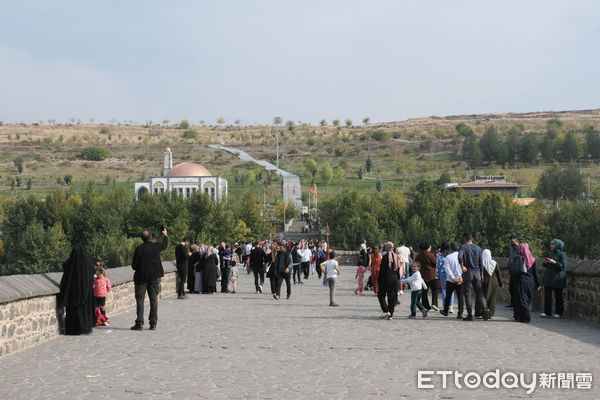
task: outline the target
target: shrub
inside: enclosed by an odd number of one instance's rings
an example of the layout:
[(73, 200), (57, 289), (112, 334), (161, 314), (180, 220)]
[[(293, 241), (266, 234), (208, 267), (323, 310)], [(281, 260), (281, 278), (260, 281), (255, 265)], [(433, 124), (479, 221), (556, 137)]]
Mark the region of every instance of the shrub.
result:
[(101, 133), (99, 134), (108, 134), (110, 131), (108, 127), (102, 127), (99, 132)]
[(185, 130), (183, 133), (183, 138), (188, 139), (197, 139), (199, 135), (197, 131), (193, 130)]
[(81, 154), (81, 157), (86, 160), (95, 161), (101, 161), (105, 159), (110, 156), (110, 152), (106, 149), (101, 147), (92, 146), (84, 148)]
[(385, 140), (387, 137), (387, 135), (385, 131), (381, 129), (380, 129), (373, 131), (371, 135), (374, 140), (381, 141)]
[(186, 120), (182, 120), (179, 125), (179, 128), (182, 129), (189, 129), (190, 125), (188, 121)]

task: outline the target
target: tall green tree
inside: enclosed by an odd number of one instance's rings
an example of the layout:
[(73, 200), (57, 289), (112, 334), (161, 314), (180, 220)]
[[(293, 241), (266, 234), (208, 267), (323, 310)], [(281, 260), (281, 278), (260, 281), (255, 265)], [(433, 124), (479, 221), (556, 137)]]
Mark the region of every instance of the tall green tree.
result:
[(586, 127), (585, 126), (584, 131), (586, 135), (586, 149), (588, 154), (594, 159), (599, 160), (600, 158), (600, 133), (591, 125), (590, 125)]
[(483, 160), (483, 156), (478, 143), (475, 137), (471, 136), (466, 138), (462, 149), (462, 153), (463, 157), (471, 167), (477, 166), (481, 165)]
[(519, 143), (519, 160), (524, 163), (531, 164), (536, 164), (538, 161), (538, 149), (537, 140), (535, 134), (529, 133), (522, 137)]
[(572, 131), (568, 131), (565, 135), (565, 138), (561, 150), (561, 159), (566, 162), (577, 160), (579, 154), (578, 143), (577, 139), (575, 135)]
[(499, 136), (497, 131), (494, 125), (490, 125), (486, 127), (484, 134), (479, 142), (479, 146), (481, 150), (483, 157), (484, 161), (492, 162), (497, 161), (500, 151), (500, 145)]

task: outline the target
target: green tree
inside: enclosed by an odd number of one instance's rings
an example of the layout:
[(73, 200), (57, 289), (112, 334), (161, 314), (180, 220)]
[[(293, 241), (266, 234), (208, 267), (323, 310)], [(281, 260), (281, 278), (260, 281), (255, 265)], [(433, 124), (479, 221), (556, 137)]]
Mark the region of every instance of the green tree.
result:
[(322, 181), (327, 185), (329, 184), (333, 181), (334, 175), (333, 170), (330, 164), (329, 163), (325, 163), (321, 169), (320, 173)]
[(323, 118), (320, 122), (320, 126), (323, 127), (325, 127), (327, 125), (327, 121), (324, 119)]
[(381, 179), (379, 178), (376, 182), (376, 188), (377, 192), (381, 192), (383, 188), (383, 183)]
[(575, 135), (572, 131), (568, 131), (565, 135), (565, 138), (561, 150), (561, 159), (564, 161), (569, 162), (577, 159), (579, 154), (577, 139)]
[(553, 118), (555, 119), (549, 119), (546, 123), (546, 131), (547, 135), (554, 139), (559, 133), (563, 125), (563, 121)]
[(345, 180), (346, 175), (345, 173), (345, 169), (341, 166), (337, 166), (334, 170), (334, 180), (339, 183), (343, 183)]
[(474, 132), (473, 132), (472, 128), (464, 123), (460, 123), (455, 126), (455, 128), (459, 136), (461, 136), (467, 138), (474, 136)]
[(277, 126), (281, 125), (283, 120), (282, 121), (282, 117), (278, 116), (274, 117), (273, 118), (273, 123), (276, 127)]
[(372, 132), (371, 135), (372, 138), (377, 141), (384, 141), (386, 138), (387, 140), (387, 134), (384, 130), (380, 129), (379, 129)]
[(308, 158), (305, 162), (305, 167), (309, 174), (312, 177), (313, 181), (317, 173), (317, 164), (315, 160), (311, 158)]
[(179, 129), (189, 129), (190, 125), (188, 121), (184, 119), (184, 120), (181, 121), (179, 125)]
[(486, 127), (484, 134), (479, 142), (479, 146), (481, 150), (484, 160), (490, 162), (497, 161), (500, 151), (500, 145), (499, 136), (497, 131), (494, 125), (489, 125), (491, 126)]
[(366, 125), (367, 124), (369, 123), (370, 119), (369, 117), (365, 117), (362, 121), (362, 123)]
[(474, 135), (466, 139), (463, 145), (462, 153), (464, 158), (468, 163), (471, 167), (481, 165), (483, 158), (482, 154), (476, 139)]
[(340, 125), (340, 121), (338, 119), (334, 119), (332, 123), (334, 127), (335, 125), (336, 127)]
[(23, 167), (24, 161), (22, 157), (18, 157), (13, 160), (13, 163), (17, 169), (18, 173), (22, 173), (23, 171)]
[(600, 133), (593, 126), (589, 125), (584, 128), (584, 131), (586, 135), (586, 146), (587, 152), (592, 158), (597, 160), (600, 159)]
[(519, 160), (524, 163), (532, 164), (536, 164), (538, 160), (538, 151), (537, 140), (535, 134), (531, 133), (523, 136), (519, 143)]
[(352, 125), (352, 121), (351, 119), (347, 119), (345, 120), (345, 124), (347, 127), (351, 127)]
[(560, 168), (556, 165), (546, 169), (540, 177), (536, 191), (536, 196), (542, 198), (551, 199), (555, 205), (558, 200), (563, 198), (572, 200), (578, 198), (585, 189), (583, 176), (575, 165), (572, 164), (565, 168)]
[(373, 166), (373, 162), (369, 155), (368, 155), (365, 165), (366, 170), (369, 174), (371, 171)]
[(363, 178), (363, 172), (362, 168), (359, 168), (357, 172), (358, 177), (361, 181)]
[(72, 182), (72, 175), (70, 174), (66, 174), (63, 179), (64, 179), (64, 182), (68, 185), (70, 185)]
[(551, 162), (555, 160), (555, 150), (553, 140), (550, 135), (546, 134), (542, 140), (540, 144), (540, 150), (542, 158), (545, 162)]
[(197, 131), (193, 130), (185, 130), (182, 135), (183, 138), (188, 139), (197, 139), (199, 135)]
[(101, 161), (105, 159), (110, 156), (109, 150), (105, 148), (95, 146), (91, 146), (83, 149), (81, 155), (82, 159), (93, 161)]
[(446, 171), (444, 171), (435, 183), (436, 185), (440, 185), (451, 182), (451, 178), (450, 174)]

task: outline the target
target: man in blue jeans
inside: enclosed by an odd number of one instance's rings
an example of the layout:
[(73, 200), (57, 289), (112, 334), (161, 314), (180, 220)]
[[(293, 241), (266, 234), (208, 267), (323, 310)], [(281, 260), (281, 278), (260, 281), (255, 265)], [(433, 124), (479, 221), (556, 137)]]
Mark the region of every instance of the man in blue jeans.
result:
[(460, 248), (458, 257), (463, 271), (462, 277), (463, 281), (463, 291), (468, 315), (464, 320), (469, 321), (473, 321), (472, 306), (472, 291), (475, 290), (475, 299), (481, 310), (484, 310), (482, 316), (484, 320), (488, 320), (488, 316), (485, 299), (482, 287), (483, 273), (482, 260), (481, 258), (482, 252), (481, 248), (473, 243), (473, 238), (471, 233), (464, 233), (463, 238), (464, 243)]

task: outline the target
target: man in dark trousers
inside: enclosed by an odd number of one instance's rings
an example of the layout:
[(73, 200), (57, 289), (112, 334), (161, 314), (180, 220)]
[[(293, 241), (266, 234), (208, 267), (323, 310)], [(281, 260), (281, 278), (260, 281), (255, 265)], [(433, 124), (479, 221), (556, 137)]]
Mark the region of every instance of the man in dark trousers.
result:
[(467, 316), (464, 320), (469, 321), (473, 321), (472, 306), (472, 291), (475, 291), (475, 300), (482, 311), (482, 316), (485, 321), (489, 318), (487, 311), (485, 299), (482, 288), (483, 272), (482, 257), (481, 259), (482, 252), (481, 248), (473, 243), (473, 238), (471, 233), (464, 233), (463, 238), (464, 244), (460, 246), (458, 259), (463, 271), (462, 277), (463, 281), (463, 292), (465, 300), (467, 312)]
[(149, 321), (151, 330), (156, 329), (158, 317), (157, 315), (158, 299), (160, 280), (164, 275), (160, 254), (168, 245), (168, 238), (166, 228), (160, 232), (163, 236), (161, 244), (157, 243), (151, 242), (151, 236), (148, 230), (144, 230), (141, 234), (143, 243), (136, 248), (133, 255), (132, 268), (134, 271), (134, 278), (137, 317), (134, 326), (131, 327), (132, 330), (142, 330), (144, 321), (144, 298), (147, 291), (150, 305)]
[(255, 285), (256, 293), (262, 293), (262, 287), (264, 283), (264, 270), (266, 255), (261, 242), (255, 242), (254, 247), (251, 251), (250, 256), (250, 266), (253, 272)]
[(187, 236), (183, 238), (181, 243), (176, 246), (175, 251), (176, 260), (177, 276), (177, 280), (176, 287), (178, 299), (186, 299), (185, 290), (185, 284), (187, 279), (188, 269), (188, 259), (190, 254), (187, 247), (190, 242), (190, 240)]

